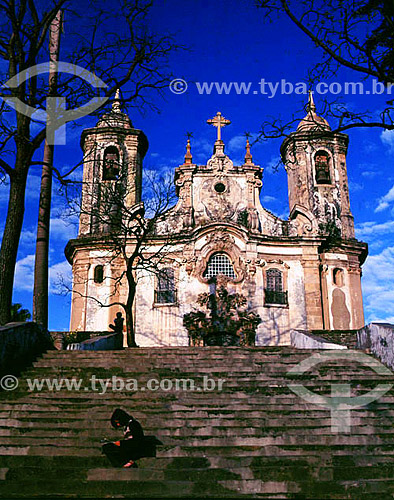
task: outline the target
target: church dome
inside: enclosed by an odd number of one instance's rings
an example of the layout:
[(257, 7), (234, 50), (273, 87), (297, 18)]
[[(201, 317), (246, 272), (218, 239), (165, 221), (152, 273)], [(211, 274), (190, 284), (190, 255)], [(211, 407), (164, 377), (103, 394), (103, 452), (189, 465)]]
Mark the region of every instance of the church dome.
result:
[(300, 122), (297, 128), (297, 132), (306, 133), (304, 132), (325, 131), (330, 131), (331, 128), (327, 120), (320, 116), (316, 115), (316, 107), (313, 100), (312, 92), (310, 90), (309, 94), (309, 98), (307, 106), (307, 114)]

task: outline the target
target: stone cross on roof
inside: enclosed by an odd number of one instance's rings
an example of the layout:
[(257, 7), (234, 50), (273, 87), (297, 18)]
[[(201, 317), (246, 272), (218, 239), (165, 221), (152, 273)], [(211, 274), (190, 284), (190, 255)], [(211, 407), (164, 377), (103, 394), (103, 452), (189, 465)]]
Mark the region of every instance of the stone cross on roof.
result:
[(217, 127), (217, 141), (221, 141), (221, 128), (225, 126), (230, 124), (231, 122), (230, 120), (226, 119), (222, 116), (221, 112), (217, 112), (216, 116), (214, 118), (210, 119), (207, 120), (207, 123)]

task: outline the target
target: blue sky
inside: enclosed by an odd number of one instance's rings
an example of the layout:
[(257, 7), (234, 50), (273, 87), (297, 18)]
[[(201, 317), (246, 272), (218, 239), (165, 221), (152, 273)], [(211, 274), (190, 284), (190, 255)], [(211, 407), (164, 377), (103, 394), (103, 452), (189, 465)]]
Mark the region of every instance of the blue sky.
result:
[[(175, 77), (184, 79), (188, 85), (187, 92), (176, 94), (166, 89), (161, 97), (152, 94), (151, 98), (161, 112), (135, 109), (130, 116), (135, 127), (146, 132), (150, 145), (143, 168), (173, 170), (183, 159), (187, 132), (193, 132), (192, 152), (195, 163), (205, 164), (211, 155), (216, 131), (205, 122), (219, 111), (233, 122), (223, 132), (226, 151), (235, 163), (241, 163), (244, 153), (244, 132), (249, 131), (255, 138), (262, 122), (274, 117), (289, 121), (293, 113), (301, 115), (307, 96), (288, 92), (289, 84), (281, 90), (281, 80), (292, 83), (305, 82), (308, 68), (319, 61), (319, 52), (299, 30), (285, 19), (264, 20), (262, 12), (254, 7), (254, 2), (247, 0), (188, 1), (162, 0), (154, 7), (150, 17), (151, 31), (176, 34), (176, 41), (190, 50), (175, 52), (170, 58), (169, 67)], [(368, 129), (350, 130), (348, 166), (351, 206), (355, 220), (357, 237), (369, 244), (370, 254), (363, 268), (363, 287), (366, 321), (394, 321), (394, 274), (390, 270), (394, 260), (394, 133)], [(65, 201), (57, 192), (58, 187), (55, 182), (51, 230), (50, 272), (51, 284), (49, 327), (53, 330), (67, 330), (69, 324), (70, 298), (56, 295), (56, 285), (59, 275), (68, 275), (71, 269), (64, 257), (64, 246), (76, 233), (76, 226), (61, 219)], [(14, 300), (31, 310), (36, 222), (37, 218), (40, 175), (38, 167), (31, 167), (26, 198), (26, 212), (16, 271)], [(262, 202), (267, 209), (284, 218), (288, 217), (287, 179), (283, 167), (278, 172), (273, 168), (279, 159), (280, 140), (254, 144), (252, 151), (255, 162), (264, 168)], [(82, 159), (79, 140), (82, 129), (93, 124), (89, 118), (67, 127), (67, 145), (57, 147), (55, 161), (58, 168), (63, 172)], [(339, 94), (340, 98), (352, 109), (376, 112), (388, 96)], [(209, 95), (199, 93), (198, 88), (204, 82), (244, 82), (252, 88), (248, 94), (231, 91), (220, 95), (214, 88)], [(8, 197), (8, 186), (0, 186), (0, 231), (4, 226)], [(339, 83), (360, 81), (357, 74), (343, 70), (334, 80)], [(266, 94), (261, 93), (259, 83), (263, 79), (279, 86), (275, 96), (266, 85)], [(318, 112), (322, 97), (314, 93)], [(372, 83), (367, 80), (364, 84), (369, 87)], [(81, 176), (81, 170), (74, 175)]]

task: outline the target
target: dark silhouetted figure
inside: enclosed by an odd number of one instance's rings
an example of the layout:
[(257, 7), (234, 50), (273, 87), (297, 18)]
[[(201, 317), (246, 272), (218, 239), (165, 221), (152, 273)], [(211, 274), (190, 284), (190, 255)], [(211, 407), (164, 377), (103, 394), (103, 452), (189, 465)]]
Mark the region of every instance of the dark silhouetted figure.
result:
[(138, 467), (135, 460), (145, 457), (156, 457), (156, 445), (164, 444), (154, 436), (145, 436), (141, 424), (133, 417), (121, 409), (116, 409), (112, 415), (111, 420), (111, 424), (115, 429), (119, 429), (123, 427), (124, 433), (124, 439), (119, 441), (105, 443), (102, 447), (102, 451), (108, 458), (114, 467), (134, 468)]
[(116, 315), (116, 317), (114, 320), (114, 325), (110, 324), (109, 327), (111, 329), (116, 333), (123, 333), (123, 329), (124, 319), (122, 316), (122, 313), (118, 312)]

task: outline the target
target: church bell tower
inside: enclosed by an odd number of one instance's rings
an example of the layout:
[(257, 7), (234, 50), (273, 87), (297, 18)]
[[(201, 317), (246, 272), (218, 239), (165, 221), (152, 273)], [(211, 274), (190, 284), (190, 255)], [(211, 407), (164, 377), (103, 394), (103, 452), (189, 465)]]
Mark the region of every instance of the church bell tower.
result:
[(79, 235), (88, 235), (108, 232), (108, 224), (103, 222), (105, 218), (105, 213), (116, 212), (117, 208), (109, 205), (110, 193), (122, 192), (123, 196), (122, 201), (128, 209), (141, 202), (142, 174), (142, 161), (148, 149), (148, 142), (144, 133), (134, 128), (128, 116), (121, 109), (120, 93), (117, 91), (111, 111), (103, 115), (95, 127), (83, 131), (81, 138), (81, 146), (84, 152), (83, 185), (80, 221)]
[(312, 319), (310, 329), (343, 330), (361, 328), (364, 324), (361, 284), (361, 267), (367, 255), (367, 245), (356, 240), (353, 217), (350, 208), (346, 159), (348, 143), (348, 135), (341, 133), (333, 132), (326, 120), (316, 114), (316, 108), (310, 91), (306, 117), (299, 123), (296, 131), (287, 136), (281, 148), (281, 153), (288, 175), (288, 187), (290, 210), (290, 225), (298, 238), (311, 246), (305, 246), (303, 252), (303, 267), (305, 286), (305, 297), (308, 317)]
[(300, 212), (316, 224), (320, 232), (347, 240), (355, 238), (353, 217), (350, 210), (346, 158), (349, 137), (345, 134), (332, 132), (330, 126), (326, 120), (316, 114), (316, 108), (310, 91), (306, 117), (299, 124), (296, 131), (290, 134), (282, 144), (281, 153), (288, 175), (288, 187), (290, 211), (290, 218), (294, 220)]

